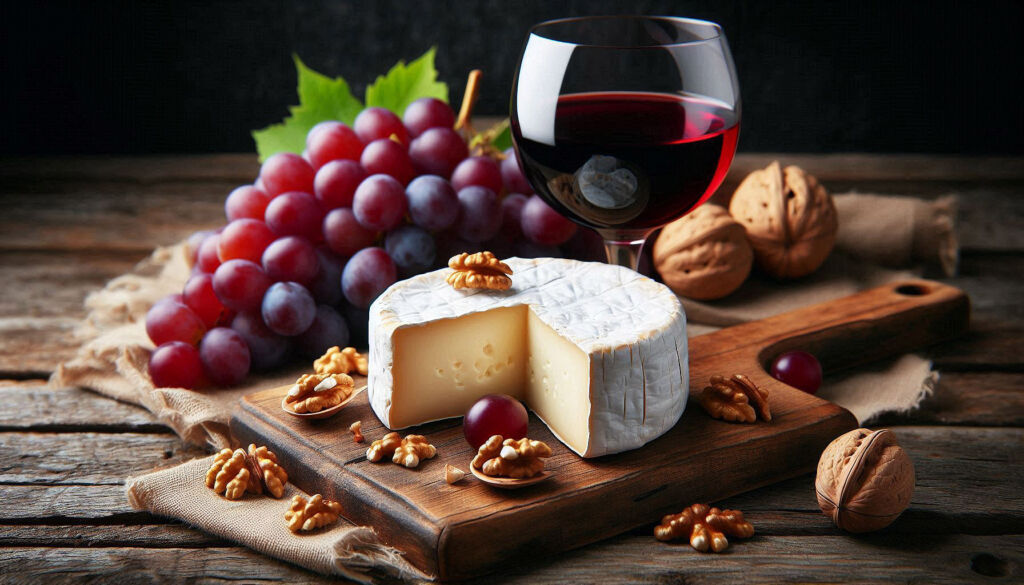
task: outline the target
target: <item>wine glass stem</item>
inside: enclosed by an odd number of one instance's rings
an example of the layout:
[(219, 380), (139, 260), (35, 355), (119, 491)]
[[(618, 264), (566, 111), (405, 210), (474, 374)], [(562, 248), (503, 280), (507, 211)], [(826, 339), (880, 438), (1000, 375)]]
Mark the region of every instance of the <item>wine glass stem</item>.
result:
[(641, 249), (644, 243), (644, 239), (629, 241), (617, 241), (605, 240), (605, 246), (608, 262), (607, 263), (627, 267), (637, 272)]

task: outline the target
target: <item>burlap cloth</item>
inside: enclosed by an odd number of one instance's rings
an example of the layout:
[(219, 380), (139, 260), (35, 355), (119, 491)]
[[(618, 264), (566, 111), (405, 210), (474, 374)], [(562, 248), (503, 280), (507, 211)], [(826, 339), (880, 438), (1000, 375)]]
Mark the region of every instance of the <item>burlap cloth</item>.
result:
[[(158, 249), (131, 272), (116, 278), (86, 299), (88, 317), (75, 333), (82, 345), (75, 358), (59, 366), (50, 381), (57, 387), (79, 386), (146, 408), (186, 441), (218, 448), (233, 446), (228, 427), (230, 416), (240, 396), (295, 380), (299, 370), (249, 377), (243, 387), (197, 391), (153, 387), (145, 371), (152, 346), (144, 329), (145, 312), (155, 300), (180, 291), (189, 274), (181, 244)], [(690, 336), (812, 304), (838, 298), (900, 278), (920, 275), (930, 266), (949, 276), (956, 269), (955, 201), (949, 197), (931, 201), (902, 197), (851, 194), (835, 196), (840, 225), (836, 250), (817, 273), (795, 282), (781, 283), (754, 276), (733, 295), (715, 302), (684, 301)], [(296, 537), (287, 532), (282, 519), (287, 503), (266, 498), (233, 503), (213, 495), (199, 480), (206, 459), (129, 480), (129, 499), (135, 507), (179, 519), (262, 552), (320, 572), (364, 579), (368, 568), (396, 575), (416, 575), (395, 550), (380, 545), (370, 528), (341, 525), (317, 536)], [(927, 360), (913, 354), (847, 376), (827, 379), (819, 395), (849, 409), (862, 424), (882, 412), (912, 410), (933, 389), (938, 377)]]

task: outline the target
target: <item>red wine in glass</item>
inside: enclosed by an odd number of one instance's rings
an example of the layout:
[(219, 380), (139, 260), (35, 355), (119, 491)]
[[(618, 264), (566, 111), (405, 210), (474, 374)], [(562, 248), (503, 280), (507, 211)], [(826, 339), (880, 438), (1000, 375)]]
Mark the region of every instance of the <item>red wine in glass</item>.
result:
[(658, 93), (607, 92), (563, 95), (559, 97), (555, 115), (554, 146), (520, 137), (517, 142), (521, 163), (529, 180), (555, 209), (578, 223), (596, 229), (643, 230), (657, 228), (688, 212), (706, 200), (721, 183), (731, 164), (739, 132), (738, 116), (732, 110), (709, 99)]

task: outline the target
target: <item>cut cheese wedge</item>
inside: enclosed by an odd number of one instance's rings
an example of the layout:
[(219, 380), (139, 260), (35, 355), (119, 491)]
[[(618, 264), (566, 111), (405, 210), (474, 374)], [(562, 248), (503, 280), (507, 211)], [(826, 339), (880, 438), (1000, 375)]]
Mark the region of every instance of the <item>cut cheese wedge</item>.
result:
[(512, 259), (505, 261), (514, 270), (510, 291), (455, 290), (444, 281), (451, 269), (442, 269), (400, 281), (385, 291), (371, 306), (368, 396), (374, 412), (390, 430), (463, 415), (480, 396), (502, 392), (523, 400), (563, 443), (581, 456), (592, 457), (634, 449), (663, 434), (677, 422), (685, 407), (688, 393), (688, 370), (685, 316), (678, 298), (666, 287), (631, 270), (611, 265), (550, 258)]

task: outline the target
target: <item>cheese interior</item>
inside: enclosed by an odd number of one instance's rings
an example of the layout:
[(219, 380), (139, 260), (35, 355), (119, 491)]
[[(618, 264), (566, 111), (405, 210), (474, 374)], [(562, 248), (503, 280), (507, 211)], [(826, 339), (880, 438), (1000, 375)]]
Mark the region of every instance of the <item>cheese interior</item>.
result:
[(562, 440), (580, 452), (585, 451), (589, 437), (590, 391), (590, 358), (586, 353), (556, 333), (523, 304), (397, 329), (393, 337), (393, 391), (390, 415), (392, 428), (401, 428), (434, 420), (462, 416), (477, 399), (486, 394), (505, 393), (524, 401), (549, 427)]

